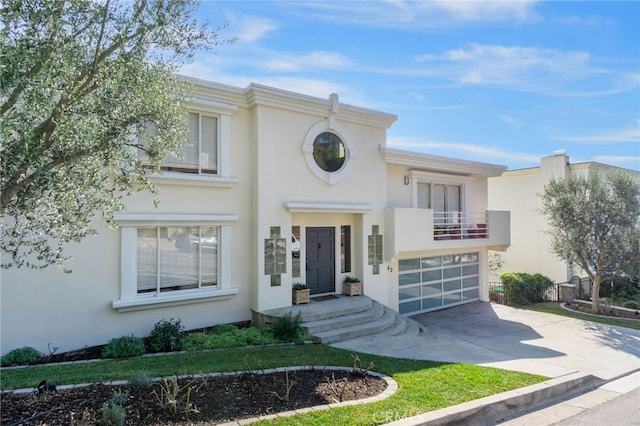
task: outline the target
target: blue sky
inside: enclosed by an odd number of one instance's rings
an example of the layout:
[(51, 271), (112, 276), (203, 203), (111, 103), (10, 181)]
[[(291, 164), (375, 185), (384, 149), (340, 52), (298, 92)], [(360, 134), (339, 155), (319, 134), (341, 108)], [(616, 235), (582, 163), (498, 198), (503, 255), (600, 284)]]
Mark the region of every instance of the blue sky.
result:
[(595, 161), (640, 171), (640, 1), (538, 1), (499, 2), (423, 1), (389, 1), (294, 1), (203, 1), (198, 18), (216, 26), (228, 21), (230, 25), (219, 33), (222, 38), (238, 38), (235, 43), (197, 54), (193, 62), (182, 69), (182, 74), (245, 88), (251, 81), (326, 99), (332, 93), (337, 93), (341, 102), (395, 114), (399, 117), (387, 134), (390, 147), (502, 165), (515, 169), (538, 166), (540, 158), (564, 148), (573, 162)]

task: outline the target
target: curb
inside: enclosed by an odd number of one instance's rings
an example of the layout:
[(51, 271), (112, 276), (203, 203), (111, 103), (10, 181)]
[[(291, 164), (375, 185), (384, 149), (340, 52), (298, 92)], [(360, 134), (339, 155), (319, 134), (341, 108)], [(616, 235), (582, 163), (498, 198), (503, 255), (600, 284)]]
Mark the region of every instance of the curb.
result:
[(388, 426), (410, 426), (467, 425), (471, 424), (478, 425), (494, 424), (499, 420), (512, 416), (517, 412), (529, 410), (549, 403), (596, 387), (606, 382), (592, 375), (576, 372), (537, 384), (491, 396), (471, 401), (455, 406), (433, 411), (387, 423)]

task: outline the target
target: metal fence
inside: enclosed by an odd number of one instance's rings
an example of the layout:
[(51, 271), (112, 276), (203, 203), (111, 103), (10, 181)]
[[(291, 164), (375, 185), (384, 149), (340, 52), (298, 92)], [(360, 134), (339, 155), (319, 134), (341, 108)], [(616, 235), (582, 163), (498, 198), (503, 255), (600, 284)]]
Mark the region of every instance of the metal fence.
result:
[[(509, 300), (508, 293), (505, 288), (504, 284), (501, 282), (489, 282), (489, 296), (490, 300), (496, 303), (501, 304), (510, 305)], [(560, 297), (560, 283), (555, 283), (549, 287), (543, 296), (545, 301), (550, 302), (558, 302)]]

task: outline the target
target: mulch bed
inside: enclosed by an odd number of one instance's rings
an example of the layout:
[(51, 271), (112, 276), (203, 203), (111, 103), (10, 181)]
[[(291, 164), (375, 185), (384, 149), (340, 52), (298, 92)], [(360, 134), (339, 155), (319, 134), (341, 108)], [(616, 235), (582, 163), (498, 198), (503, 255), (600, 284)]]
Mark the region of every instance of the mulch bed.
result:
[[(640, 311), (636, 310), (628, 311), (630, 310), (625, 310), (602, 307), (601, 312), (597, 314), (603, 316), (608, 316), (612, 317), (634, 319), (640, 319)], [(578, 311), (578, 312), (592, 314), (592, 308), (591, 304), (574, 302), (572, 303), (565, 303), (565, 307), (571, 310)]]
[(93, 384), (68, 390), (46, 391), (23, 394), (15, 393), (1, 393), (2, 404), (0, 425), (27, 425), (42, 426), (78, 424), (89, 425), (101, 424), (104, 403), (110, 401), (115, 392), (125, 392), (127, 396), (125, 405), (125, 425), (189, 425), (201, 423), (212, 424), (266, 415), (313, 406), (366, 398), (382, 393), (388, 385), (384, 379), (358, 371), (340, 371), (318, 368), (264, 374), (248, 372), (237, 375), (231, 375), (163, 381), (140, 385), (115, 385)]

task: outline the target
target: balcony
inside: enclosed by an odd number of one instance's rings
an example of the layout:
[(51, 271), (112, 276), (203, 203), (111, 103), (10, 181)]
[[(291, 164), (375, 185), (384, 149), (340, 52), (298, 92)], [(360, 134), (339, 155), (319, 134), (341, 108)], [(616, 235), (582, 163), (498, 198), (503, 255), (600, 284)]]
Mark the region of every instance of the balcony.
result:
[(465, 239), (488, 238), (489, 234), (487, 226), (488, 220), (488, 216), (487, 212), (433, 212), (434, 240), (438, 241), (454, 239)]
[(435, 212), (429, 209), (405, 208), (387, 208), (385, 212), (385, 260), (389, 261), (399, 253), (459, 248), (485, 247), (496, 250), (505, 250), (510, 244), (510, 212), (504, 211), (462, 212)]

